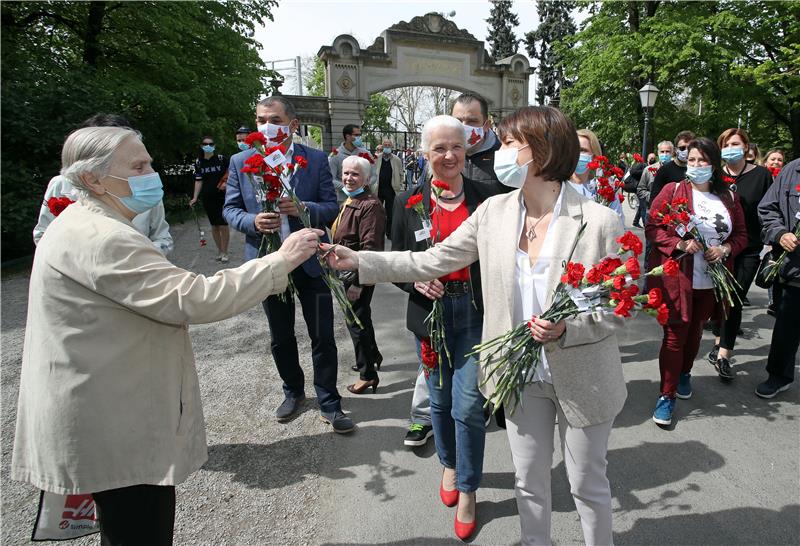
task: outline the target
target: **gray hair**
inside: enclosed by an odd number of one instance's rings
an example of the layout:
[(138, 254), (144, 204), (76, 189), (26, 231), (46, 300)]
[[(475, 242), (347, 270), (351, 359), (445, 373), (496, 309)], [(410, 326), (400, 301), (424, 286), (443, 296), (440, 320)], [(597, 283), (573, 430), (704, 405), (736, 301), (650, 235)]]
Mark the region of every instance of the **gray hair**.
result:
[(281, 104), (283, 107), (289, 121), (297, 118), (296, 110), (293, 104), (289, 100), (284, 97), (279, 95), (268, 97), (258, 102), (258, 106), (270, 107), (276, 104)]
[(393, 147), (394, 147), (394, 141), (392, 137), (387, 135), (384, 135), (381, 140), (381, 145), (383, 145), (383, 141), (389, 140), (388, 141), (390, 142), (390, 146)]
[(369, 181), (371, 166), (370, 162), (366, 159), (362, 157), (355, 155), (351, 155), (342, 160), (342, 169), (351, 164), (359, 170), (363, 178), (365, 183)]
[(80, 195), (86, 195), (88, 189), (79, 175), (89, 173), (100, 179), (108, 173), (116, 151), (123, 141), (131, 137), (141, 138), (139, 133), (129, 128), (113, 127), (86, 127), (74, 131), (67, 137), (62, 150), (62, 166), (60, 174), (68, 180)]
[(671, 141), (667, 140), (663, 140), (657, 144), (656, 150), (661, 147), (664, 146), (669, 146), (672, 152), (673, 151), (674, 153), (674, 145)]
[(447, 128), (452, 129), (460, 134), (463, 145), (466, 147), (466, 136), (461, 122), (455, 117), (448, 115), (440, 115), (432, 118), (425, 123), (422, 129), (421, 142), (421, 147), (422, 151), (427, 153), (430, 148), (430, 141), (432, 132), (436, 129), (443, 128)]

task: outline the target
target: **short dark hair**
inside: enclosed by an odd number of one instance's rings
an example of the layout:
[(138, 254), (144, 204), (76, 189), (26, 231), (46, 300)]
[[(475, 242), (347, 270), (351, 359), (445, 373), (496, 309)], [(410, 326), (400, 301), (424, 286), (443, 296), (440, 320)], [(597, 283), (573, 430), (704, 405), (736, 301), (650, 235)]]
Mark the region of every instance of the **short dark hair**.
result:
[(546, 106), (531, 106), (518, 109), (502, 120), (498, 125), (498, 135), (502, 141), (506, 134), (529, 145), (532, 153), (532, 172), (546, 180), (561, 181), (568, 180), (576, 168), (580, 149), (579, 139), (573, 123), (557, 108)]
[(250, 128), (246, 126), (241, 126), (237, 129), (235, 134), (248, 134), (252, 132)]
[(275, 96), (268, 97), (258, 102), (258, 106), (270, 107), (277, 103), (282, 105), (287, 116), (290, 121), (297, 118), (296, 109), (290, 101), (281, 95), (273, 95)]
[(128, 119), (122, 115), (103, 113), (97, 113), (82, 122), (77, 128), (98, 127), (117, 127), (135, 129)]
[[(484, 120), (488, 119), (488, 102), (482, 97), (476, 94), (472, 93), (463, 93), (454, 100), (453, 105), (458, 104), (463, 104), (465, 105), (470, 103), (476, 101), (480, 104), (480, 109)], [(452, 113), (452, 107), (451, 110)]]
[(712, 167), (711, 192), (716, 195), (728, 206), (732, 205), (732, 199), (730, 195), (728, 185), (724, 182), (723, 178), (721, 154), (720, 148), (714, 140), (706, 137), (697, 137), (688, 143), (687, 151), (694, 149), (699, 150)]
[(354, 124), (348, 124), (346, 125), (345, 125), (342, 131), (343, 136), (345, 137), (349, 135), (352, 135), (355, 129), (360, 129), (360, 125)]
[(682, 140), (691, 141), (695, 139), (695, 135), (692, 131), (686, 130), (678, 133), (674, 140), (674, 145), (677, 146), (678, 142)]

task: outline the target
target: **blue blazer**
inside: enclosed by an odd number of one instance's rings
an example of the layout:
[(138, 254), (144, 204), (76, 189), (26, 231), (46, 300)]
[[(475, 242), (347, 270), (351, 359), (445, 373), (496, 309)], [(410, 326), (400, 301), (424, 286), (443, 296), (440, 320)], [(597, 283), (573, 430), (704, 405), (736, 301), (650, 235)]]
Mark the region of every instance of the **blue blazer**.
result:
[[(339, 210), (327, 156), (323, 152), (294, 143), (294, 155), (305, 157), (308, 163), (307, 167), (296, 172), (290, 182), (298, 198), (303, 201), (308, 209), (312, 226), (322, 229), (336, 218)], [(235, 229), (246, 235), (245, 259), (249, 260), (257, 257), (258, 250), (261, 242), (262, 234), (255, 229), (255, 216), (263, 210), (256, 198), (253, 186), (247, 174), (241, 172), (245, 160), (257, 152), (253, 148), (233, 155), (230, 161), (223, 215), (226, 221)], [(301, 265), (309, 276), (318, 277), (323, 273), (315, 255)], [(303, 225), (298, 218), (290, 216), (288, 220), (292, 232), (302, 229)], [(328, 243), (327, 235), (322, 239)]]

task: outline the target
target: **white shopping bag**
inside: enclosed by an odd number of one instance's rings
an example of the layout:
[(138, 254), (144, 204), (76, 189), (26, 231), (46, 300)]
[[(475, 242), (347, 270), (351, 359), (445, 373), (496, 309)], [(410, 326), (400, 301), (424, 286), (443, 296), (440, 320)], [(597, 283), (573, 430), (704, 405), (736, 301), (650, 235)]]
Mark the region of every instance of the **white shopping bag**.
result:
[(99, 532), (99, 521), (96, 515), (95, 504), (91, 494), (62, 495), (54, 493), (42, 491), (39, 504), (39, 508), (31, 539), (33, 541), (58, 540), (66, 540), (73, 539)]

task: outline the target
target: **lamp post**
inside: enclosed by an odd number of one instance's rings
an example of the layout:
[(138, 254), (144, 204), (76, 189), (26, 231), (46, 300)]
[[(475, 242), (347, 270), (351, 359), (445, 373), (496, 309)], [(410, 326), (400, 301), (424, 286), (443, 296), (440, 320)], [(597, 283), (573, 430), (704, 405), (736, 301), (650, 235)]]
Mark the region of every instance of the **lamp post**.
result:
[(644, 111), (644, 124), (642, 150), (642, 156), (646, 162), (647, 154), (648, 133), (650, 121), (650, 115), (655, 104), (659, 91), (659, 89), (653, 85), (651, 81), (648, 81), (639, 91), (641, 105)]

